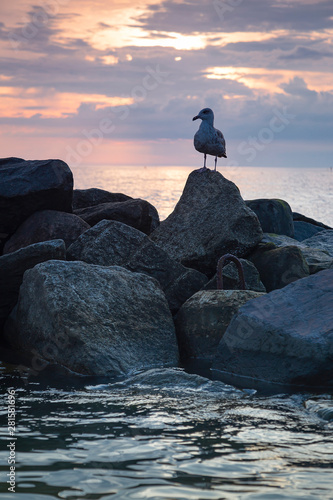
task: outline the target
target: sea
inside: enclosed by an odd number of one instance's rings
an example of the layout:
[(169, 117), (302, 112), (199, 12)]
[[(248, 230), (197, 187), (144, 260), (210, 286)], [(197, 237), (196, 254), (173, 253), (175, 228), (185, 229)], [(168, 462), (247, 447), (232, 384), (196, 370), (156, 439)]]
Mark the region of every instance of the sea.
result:
[[(277, 500), (282, 499), (333, 500), (333, 401), (330, 393), (310, 391), (262, 393), (249, 389), (243, 390), (181, 366), (172, 368), (157, 368), (135, 373), (124, 379), (96, 378), (65, 374), (53, 367), (36, 366), (33, 372), (26, 372), (24, 365), (0, 355), (1, 415), (0, 440), (0, 499), (49, 500), (53, 499), (128, 500), (134, 499), (169, 500)], [(223, 175), (237, 184), (244, 199), (279, 198), (288, 202), (293, 210), (332, 226), (333, 220), (333, 171), (324, 168), (302, 169), (243, 167), (228, 167), (221, 170)], [(73, 167), (76, 188), (96, 187), (146, 199), (158, 209), (162, 221), (172, 211), (180, 196), (191, 168), (185, 167), (98, 167)]]

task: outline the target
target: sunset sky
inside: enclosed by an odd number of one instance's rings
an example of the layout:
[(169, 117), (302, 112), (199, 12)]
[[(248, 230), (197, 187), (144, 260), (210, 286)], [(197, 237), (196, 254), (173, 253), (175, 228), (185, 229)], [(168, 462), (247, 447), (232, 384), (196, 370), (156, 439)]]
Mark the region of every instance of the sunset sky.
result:
[[(25, 0), (1, 0), (0, 13), (0, 93), (0, 138), (1, 156), (18, 156), (28, 159), (61, 158), (70, 165), (177, 165), (202, 166), (202, 156), (193, 149), (193, 136), (199, 124), (191, 119), (204, 107), (211, 107), (215, 114), (215, 126), (223, 131), (226, 139), (228, 159), (218, 161), (220, 165), (333, 167), (333, 0), (220, 0), (152, 1), (136, 3), (128, 0), (109, 1), (95, 0), (48, 0), (44, 2)], [(208, 166), (214, 165), (211, 157)]]

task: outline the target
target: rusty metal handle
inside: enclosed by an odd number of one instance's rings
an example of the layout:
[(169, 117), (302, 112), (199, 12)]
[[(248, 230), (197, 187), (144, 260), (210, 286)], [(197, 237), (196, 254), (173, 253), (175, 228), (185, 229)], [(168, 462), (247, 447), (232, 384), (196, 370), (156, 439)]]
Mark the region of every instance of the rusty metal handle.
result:
[(245, 290), (245, 283), (244, 272), (242, 264), (239, 259), (235, 256), (231, 254), (225, 254), (218, 260), (217, 267), (217, 289), (222, 290), (223, 290), (223, 280), (222, 271), (226, 261), (231, 261), (235, 263), (237, 267), (238, 271), (240, 287), (239, 289), (241, 290)]

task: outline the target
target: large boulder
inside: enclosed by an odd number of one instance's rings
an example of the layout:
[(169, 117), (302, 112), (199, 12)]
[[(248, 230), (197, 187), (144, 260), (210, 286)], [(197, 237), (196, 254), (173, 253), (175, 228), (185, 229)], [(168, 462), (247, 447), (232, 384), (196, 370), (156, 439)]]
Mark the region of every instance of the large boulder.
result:
[[(245, 285), (245, 289), (260, 292), (265, 292), (266, 290), (263, 284), (260, 280), (260, 276), (257, 269), (253, 263), (245, 259), (240, 258), (244, 273)], [(239, 276), (236, 264), (233, 261), (224, 266), (222, 271), (223, 285), (223, 290), (240, 290), (240, 285)], [(213, 278), (202, 288), (205, 290), (216, 290), (217, 286), (217, 275), (215, 274)]]
[(51, 210), (43, 210), (33, 214), (24, 221), (6, 243), (3, 250), (4, 254), (12, 252), (37, 242), (53, 240), (54, 239), (63, 239), (67, 248), (70, 245), (85, 231), (91, 227), (77, 215)]
[(67, 164), (60, 160), (45, 160), (27, 161), (17, 158), (5, 158), (0, 160), (0, 233), (13, 234), (20, 224), (27, 218), (36, 211), (48, 209), (70, 212), (72, 211), (73, 177), (72, 173)]
[(34, 244), (4, 256), (0, 256), (0, 332), (1, 332), (6, 319), (17, 302), (19, 293), (20, 286), (22, 282), (25, 271), (44, 261), (53, 260), (65, 260), (66, 256), (66, 250), (63, 240), (55, 240)]
[(137, 370), (155, 366), (178, 365), (178, 349), (172, 317), (165, 297), (157, 281), (146, 275), (138, 273), (133, 273), (121, 267), (106, 267), (91, 265), (81, 262), (50, 261), (38, 265), (26, 272), (20, 290), (19, 301), (5, 324), (5, 336), (11, 346), (22, 351), (33, 352), (36, 357), (64, 366), (77, 373), (93, 375), (122, 375)]
[(73, 210), (94, 206), (104, 203), (121, 202), (126, 201), (132, 199), (131, 197), (121, 193), (114, 193), (104, 190), (97, 188), (91, 188), (87, 189), (75, 189), (73, 192)]
[(325, 229), (321, 227), (307, 222), (301, 221), (294, 221), (294, 238), (299, 241), (302, 241), (313, 236), (319, 232), (324, 230)]
[(258, 270), (260, 275), (260, 278), (265, 287), (267, 292), (284, 287), (292, 282), (305, 277), (310, 274), (309, 268), (300, 248), (296, 246), (286, 246), (275, 248), (270, 244), (260, 244), (249, 258)]
[(239, 309), (238, 313), (232, 320), (219, 345), (217, 354), (213, 364), (214, 375), (225, 380), (253, 385), (253, 379), (284, 384), (324, 385), (333, 383), (333, 268), (294, 282), (282, 289), (274, 291), (247, 303)]
[(67, 259), (72, 260), (81, 260), (88, 263), (106, 266), (116, 265), (125, 267), (131, 271), (140, 272), (150, 275), (158, 280), (167, 298), (171, 310), (174, 314), (184, 302), (207, 282), (207, 277), (194, 269), (188, 269), (173, 259), (161, 248), (142, 232), (119, 222), (103, 220), (80, 236), (69, 248)]
[(296, 221), (300, 221), (309, 223), (316, 226), (321, 227), (325, 229), (333, 229), (333, 228), (321, 222), (308, 217), (296, 212), (293, 212), (293, 218), (294, 222)]
[(333, 258), (333, 229), (328, 230), (324, 230), (316, 234), (310, 238), (303, 240), (302, 243), (306, 246), (315, 248), (320, 249), (326, 251)]
[(89, 225), (93, 226), (102, 220), (113, 220), (124, 223), (141, 231), (149, 235), (159, 224), (159, 216), (155, 207), (145, 200), (137, 199), (132, 199), (127, 201), (119, 202), (103, 203), (98, 205), (81, 209), (75, 210), (75, 214), (85, 220)]
[(151, 235), (152, 239), (169, 253), (171, 257), (179, 261), (185, 266), (195, 268), (211, 277), (215, 272), (218, 259), (226, 253), (231, 253), (239, 257), (245, 257), (252, 248), (256, 246), (263, 236), (257, 216), (245, 204), (236, 185), (222, 176), (219, 172), (207, 170), (201, 172), (197, 170), (192, 172), (189, 176), (182, 195), (174, 210)]
[(246, 201), (247, 206), (256, 213), (261, 225), (263, 232), (287, 235), (287, 236), (294, 237), (294, 228), (292, 210), (287, 202), (279, 199), (257, 199)]
[[(308, 265), (310, 274), (313, 274), (322, 270), (327, 269), (331, 267), (333, 263), (333, 256), (331, 256), (327, 250), (315, 248), (310, 246), (306, 246), (305, 242), (300, 242), (292, 238), (286, 236), (280, 235), (270, 234), (264, 233), (263, 239), (260, 244), (269, 243), (273, 244), (273, 247), (296, 246), (300, 249)], [(313, 244), (316, 242), (312, 239), (308, 241)]]
[(181, 354), (182, 358), (203, 358), (206, 360), (211, 360), (215, 357), (217, 348), (233, 316), (237, 313), (239, 308), (248, 301), (262, 295), (262, 293), (244, 290), (211, 290), (207, 291), (199, 291), (186, 301), (180, 309), (176, 317), (176, 330)]

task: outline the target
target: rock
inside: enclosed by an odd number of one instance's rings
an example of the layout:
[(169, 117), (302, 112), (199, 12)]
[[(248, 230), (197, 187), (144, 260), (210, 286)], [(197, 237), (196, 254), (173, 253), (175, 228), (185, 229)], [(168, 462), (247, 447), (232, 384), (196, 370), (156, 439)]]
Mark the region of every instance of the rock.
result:
[(247, 303), (239, 309), (238, 313), (232, 320), (219, 345), (217, 354), (213, 364), (214, 377), (221, 378), (226, 374), (226, 380), (231, 380), (230, 373), (243, 378), (243, 383), (252, 384), (253, 378), (283, 384), (323, 385), (332, 382), (333, 372), (332, 360), (333, 346), (333, 269), (321, 272), (290, 284), (281, 290), (277, 290)]
[(300, 221), (309, 223), (316, 226), (321, 227), (325, 229), (333, 229), (333, 228), (322, 223), (311, 218), (305, 216), (296, 212), (293, 212), (293, 220), (296, 221)]
[(10, 345), (22, 351), (33, 352), (35, 356), (61, 365), (77, 373), (93, 375), (123, 375), (137, 370), (155, 366), (176, 365), (178, 361), (178, 349), (172, 317), (165, 297), (156, 280), (139, 273), (133, 273), (121, 267), (106, 267), (91, 265), (81, 262), (49, 261), (38, 265), (26, 272), (21, 286), (18, 304), (12, 312), (5, 326), (5, 335)]
[(161, 248), (142, 232), (119, 222), (103, 220), (80, 236), (77, 241), (68, 248), (68, 260), (81, 260), (89, 263), (107, 266), (118, 265), (136, 272), (141, 272), (153, 277), (158, 280), (167, 298), (172, 313), (176, 312), (184, 302), (207, 282), (207, 277), (195, 270), (186, 268), (172, 258)]
[(260, 293), (251, 291), (235, 290), (211, 290), (207, 291), (199, 291), (186, 301), (180, 309), (176, 317), (176, 330), (182, 359), (183, 358), (203, 358), (207, 360), (212, 360), (216, 354), (217, 347), (232, 318), (243, 304), (252, 299), (263, 295)]
[(239, 257), (244, 257), (261, 240), (262, 234), (259, 222), (256, 216), (245, 204), (236, 185), (222, 176), (219, 172), (207, 170), (203, 172), (197, 170), (192, 172), (189, 176), (182, 195), (174, 210), (166, 220), (162, 221), (159, 227), (150, 235), (152, 239), (169, 253), (171, 257), (179, 261), (185, 266), (194, 268), (211, 277), (215, 272), (218, 259), (226, 253), (231, 253)]
[(22, 159), (12, 158), (5, 158), (0, 160), (0, 233), (4, 233), (8, 235), (13, 234), (20, 224), (32, 214), (37, 211), (48, 209), (57, 210), (65, 212), (72, 212), (73, 175), (67, 164), (60, 160), (46, 160), (26, 161)]
[(300, 248), (305, 248), (305, 245), (297, 240), (293, 238), (284, 235), (280, 235), (271, 233), (264, 233), (261, 242), (263, 244), (272, 244), (272, 248), (279, 247), (292, 246), (296, 246)]
[(131, 197), (121, 193), (112, 193), (108, 191), (97, 188), (92, 188), (88, 189), (75, 189), (73, 192), (73, 210), (85, 208), (98, 205), (104, 203), (108, 203), (121, 202), (126, 201), (132, 199)]
[(264, 235), (261, 244), (268, 243), (273, 244), (273, 247), (296, 246), (300, 249), (308, 265), (310, 274), (313, 274), (320, 271), (331, 267), (333, 257), (331, 257), (327, 251), (314, 248), (306, 246), (305, 242), (300, 242), (287, 236), (270, 234), (264, 233)]
[(73, 214), (51, 210), (44, 210), (36, 212), (26, 219), (6, 243), (4, 247), (4, 254), (12, 252), (37, 242), (53, 240), (54, 239), (63, 239), (67, 248), (72, 243), (85, 231), (91, 227), (79, 217)]
[(19, 289), (23, 279), (23, 275), (25, 271), (44, 261), (53, 260), (65, 260), (66, 256), (65, 243), (61, 240), (54, 240), (41, 243), (37, 243), (24, 248), (10, 254), (4, 256), (0, 256), (0, 333), (2, 330), (6, 319), (15, 305), (17, 301), (19, 293)]
[(249, 258), (255, 265), (259, 272), (261, 280), (266, 288), (267, 292), (284, 287), (294, 281), (309, 276), (309, 269), (301, 250), (295, 246), (285, 246), (278, 248), (272, 248), (270, 244), (260, 244)]
[(259, 199), (253, 200), (246, 201), (246, 205), (255, 212), (260, 222), (263, 232), (281, 234), (292, 237), (294, 236), (294, 228), (292, 211), (288, 203), (279, 199)]
[(311, 247), (319, 249), (326, 251), (329, 255), (333, 257), (333, 230), (324, 230), (309, 238), (301, 242), (307, 247)]
[(317, 233), (324, 230), (323, 228), (309, 223), (308, 222), (298, 221), (294, 221), (294, 238), (299, 241), (302, 241), (306, 239), (311, 237)]
[[(246, 290), (249, 290), (261, 292), (265, 292), (266, 290), (263, 284), (260, 280), (260, 276), (258, 271), (253, 263), (245, 259), (239, 259), (243, 266)], [(225, 266), (222, 273), (223, 279), (223, 290), (239, 290), (239, 278), (237, 269), (236, 265), (232, 262), (231, 262)], [(203, 287), (203, 290), (217, 290), (217, 274)]]
[(75, 210), (75, 214), (79, 216), (89, 224), (93, 226), (102, 220), (114, 220), (126, 224), (147, 234), (150, 234), (159, 224), (159, 218), (157, 210), (147, 201), (139, 199), (135, 199), (122, 202), (103, 203), (99, 205), (83, 209)]
[(301, 248), (301, 251), (308, 265), (310, 274), (314, 274), (325, 269), (332, 267), (333, 263), (333, 257), (330, 256), (327, 251), (319, 250), (315, 248), (308, 247), (306, 248)]

